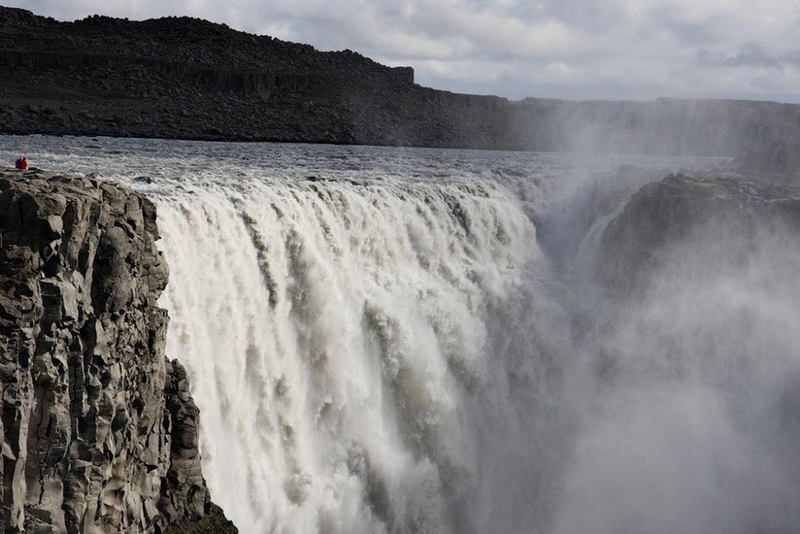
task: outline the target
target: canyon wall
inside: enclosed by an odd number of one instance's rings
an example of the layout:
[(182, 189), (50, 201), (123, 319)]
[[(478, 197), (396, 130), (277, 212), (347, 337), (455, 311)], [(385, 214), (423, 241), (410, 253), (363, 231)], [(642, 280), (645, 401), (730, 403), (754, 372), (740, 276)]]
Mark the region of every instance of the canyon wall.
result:
[(185, 372), (179, 363), (164, 356), (168, 314), (155, 303), (167, 283), (168, 268), (155, 243), (158, 237), (153, 203), (121, 186), (89, 178), (67, 178), (34, 170), (0, 172), (0, 380), (2, 387), (0, 522), (4, 532), (163, 532), (171, 525), (200, 520), (213, 508), (201, 471), (198, 444), (198, 411), (191, 397)]

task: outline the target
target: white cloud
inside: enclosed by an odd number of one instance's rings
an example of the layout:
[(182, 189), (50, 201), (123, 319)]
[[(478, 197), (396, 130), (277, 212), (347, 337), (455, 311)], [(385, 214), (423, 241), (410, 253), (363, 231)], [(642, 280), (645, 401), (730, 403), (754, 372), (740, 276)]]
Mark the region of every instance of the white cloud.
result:
[(225, 23), (237, 29), (308, 43), (324, 50), (349, 48), (392, 65), (406, 64), (416, 67), (418, 82), (456, 91), (486, 92), (513, 97), (536, 96), (651, 98), (658, 96), (771, 98), (800, 102), (800, 49), (796, 36), (800, 21), (800, 4), (795, 0), (544, 0), (273, 0), (130, 0), (122, 4), (96, 0), (24, 0), (4, 3), (61, 19), (75, 19), (94, 13), (138, 19), (183, 14)]

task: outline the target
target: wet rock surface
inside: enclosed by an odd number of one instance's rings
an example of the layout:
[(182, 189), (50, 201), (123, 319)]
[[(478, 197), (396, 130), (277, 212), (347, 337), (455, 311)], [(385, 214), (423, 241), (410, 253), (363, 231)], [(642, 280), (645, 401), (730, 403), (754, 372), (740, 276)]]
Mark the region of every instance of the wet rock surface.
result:
[[(795, 180), (785, 177), (779, 180), (773, 177), (747, 176), (691, 176), (672, 174), (661, 180), (645, 185), (634, 194), (621, 212), (613, 218), (603, 232), (597, 262), (597, 275), (612, 287), (626, 292), (634, 289), (654, 270), (663, 265), (667, 258), (690, 252), (693, 258), (707, 258), (702, 268), (723, 268), (727, 264), (745, 261), (765, 237), (779, 233), (800, 235), (800, 189)], [(692, 251), (691, 246), (703, 247)], [(697, 276), (704, 274), (698, 270)]]
[(119, 185), (94, 179), (57, 176), (34, 170), (0, 172), (0, 379), (2, 394), (0, 520), (5, 532), (164, 532), (168, 525), (202, 520), (212, 507), (201, 471), (197, 437), (198, 411), (191, 398), (185, 371), (177, 361), (169, 362), (164, 353), (168, 314), (155, 303), (167, 282), (168, 266), (156, 247), (157, 231), (153, 203)]

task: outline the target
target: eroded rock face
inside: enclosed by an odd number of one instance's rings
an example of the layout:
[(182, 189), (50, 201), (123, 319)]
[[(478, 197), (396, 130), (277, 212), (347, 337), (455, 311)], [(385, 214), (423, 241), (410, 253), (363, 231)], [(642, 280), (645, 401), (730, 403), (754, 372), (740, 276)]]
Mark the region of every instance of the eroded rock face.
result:
[(646, 185), (634, 194), (621, 213), (610, 222), (603, 233), (596, 268), (601, 279), (611, 287), (626, 292), (633, 290), (669, 257), (687, 253), (687, 246), (694, 246), (700, 250), (691, 250), (694, 256), (708, 256), (711, 260), (705, 264), (717, 268), (727, 262), (736, 262), (746, 257), (766, 233), (784, 232), (793, 235), (800, 233), (800, 189), (791, 181), (749, 179), (742, 177), (693, 177), (672, 174), (661, 180)]
[(118, 185), (87, 178), (67, 178), (35, 172), (7, 171), (0, 173), (0, 374), (2, 390), (0, 520), (4, 532), (162, 532), (168, 524), (200, 519), (209, 507), (209, 497), (200, 469), (197, 441), (198, 411), (190, 396), (184, 368), (164, 357), (167, 314), (155, 304), (167, 281), (168, 267), (156, 246), (155, 208), (150, 201)]

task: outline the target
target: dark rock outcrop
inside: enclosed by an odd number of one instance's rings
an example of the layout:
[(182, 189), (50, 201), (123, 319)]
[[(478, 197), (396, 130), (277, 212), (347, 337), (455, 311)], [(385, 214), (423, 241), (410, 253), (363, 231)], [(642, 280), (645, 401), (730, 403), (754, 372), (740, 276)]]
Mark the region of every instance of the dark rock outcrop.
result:
[(653, 102), (576, 102), (529, 98), (517, 102), (494, 96), (456, 94), (416, 85), (412, 67), (385, 67), (353, 51), (321, 52), (310, 46), (236, 31), (225, 26), (187, 17), (132, 21), (96, 16), (73, 22), (61, 22), (18, 9), (0, 7), (0, 129), (1, 133), (99, 135), (194, 139), (278, 141), (524, 150), (575, 150), (732, 156), (747, 154), (749, 160), (764, 159), (775, 144), (792, 148), (800, 145), (800, 106), (770, 102), (657, 100)]
[(2, 395), (0, 518), (4, 532), (163, 532), (169, 524), (201, 520), (212, 508), (201, 471), (197, 437), (198, 411), (191, 398), (184, 368), (165, 358), (166, 312), (155, 304), (167, 282), (168, 268), (155, 243), (157, 236), (154, 204), (121, 186), (88, 178), (65, 178), (32, 170), (0, 172), (0, 379)]
[(238, 531), (231, 521), (226, 518), (221, 508), (212, 503), (206, 514), (200, 519), (194, 521), (182, 522), (170, 525), (166, 530), (166, 534), (234, 534)]
[[(722, 268), (726, 262), (744, 261), (757, 246), (764, 232), (787, 231), (795, 235), (800, 234), (800, 191), (796, 183), (771, 180), (755, 180), (738, 177), (693, 177), (673, 174), (659, 181), (647, 184), (634, 194), (621, 213), (611, 220), (602, 235), (596, 266), (598, 276), (611, 287), (624, 293), (632, 292), (656, 269), (663, 266), (667, 259), (682, 255), (695, 259), (705, 257), (709, 260), (698, 264), (699, 268)], [(675, 251), (674, 247), (684, 247), (688, 244), (700, 247), (687, 254), (685, 249)]]

